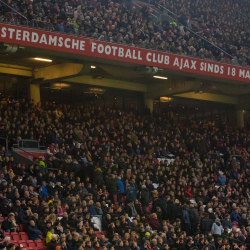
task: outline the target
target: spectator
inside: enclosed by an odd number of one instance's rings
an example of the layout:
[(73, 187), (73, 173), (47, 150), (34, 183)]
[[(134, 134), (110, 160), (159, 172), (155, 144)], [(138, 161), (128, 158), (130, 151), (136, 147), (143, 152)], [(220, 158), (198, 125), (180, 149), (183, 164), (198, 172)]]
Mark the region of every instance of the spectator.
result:
[(220, 219), (218, 218), (216, 218), (215, 221), (212, 226), (211, 232), (216, 239), (218, 239), (216, 238), (222, 234), (224, 230), (220, 222)]
[(50, 250), (56, 250), (56, 248), (59, 244), (57, 242), (57, 235), (53, 234), (51, 238), (51, 239), (47, 245), (47, 249)]
[(188, 235), (190, 234), (190, 230), (191, 224), (189, 212), (187, 207), (185, 206), (183, 207), (182, 216), (182, 224), (183, 229), (186, 233)]
[[(54, 232), (55, 232), (54, 228), (50, 228), (48, 232), (47, 233), (46, 237), (46, 241), (47, 245), (52, 239), (54, 234), (54, 237), (55, 235)], [(53, 242), (54, 244), (55, 238), (55, 237), (54, 238)]]
[(35, 223), (32, 219), (29, 223), (30, 223), (30, 226), (28, 228), (28, 235), (30, 240), (37, 240), (41, 239), (40, 236), (43, 233), (40, 230), (39, 231), (35, 225)]
[(77, 20), (78, 19), (82, 21), (84, 20), (84, 16), (81, 9), (81, 8), (80, 4), (75, 11), (74, 14), (74, 18)]
[(242, 218), (241, 217), (238, 212), (238, 208), (235, 208), (233, 212), (232, 210), (231, 217), (231, 221), (233, 222), (237, 221), (235, 222), (240, 222), (238, 221)]
[(13, 213), (11, 213), (7, 216), (9, 217), (3, 221), (2, 225), (2, 229), (7, 232), (16, 232), (16, 226), (14, 221), (14, 217), (15, 218)]
[(150, 201), (150, 193), (146, 186), (147, 185), (142, 185), (141, 188), (142, 188), (141, 191), (141, 195), (140, 199), (142, 207), (142, 212), (143, 210), (144, 214), (148, 214), (147, 210), (146, 210), (149, 205)]
[(119, 192), (119, 197), (122, 197), (123, 195), (125, 190), (124, 189), (124, 185), (121, 179), (121, 177), (118, 177), (117, 184), (118, 182)]

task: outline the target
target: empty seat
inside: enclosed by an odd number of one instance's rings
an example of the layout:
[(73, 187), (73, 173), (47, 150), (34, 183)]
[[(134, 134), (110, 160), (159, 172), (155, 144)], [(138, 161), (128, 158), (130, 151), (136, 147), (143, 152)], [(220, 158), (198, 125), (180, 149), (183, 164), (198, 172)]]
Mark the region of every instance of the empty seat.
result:
[(35, 242), (31, 240), (27, 240), (27, 243), (29, 246), (30, 249), (32, 246), (33, 250), (36, 246)]
[(103, 236), (104, 235), (106, 238), (108, 236), (108, 232), (106, 231), (103, 231), (101, 232)]
[(20, 240), (19, 235), (18, 233), (14, 232), (12, 232), (11, 235), (11, 239), (18, 242)]
[(42, 248), (42, 250), (44, 245), (42, 240), (35, 240), (36, 247), (38, 248)]
[(19, 234), (21, 239), (21, 240), (28, 241), (29, 239), (27, 234), (25, 233), (20, 234), (19, 232)]
[(22, 232), (26, 232), (27, 230), (27, 226), (24, 224), (20, 224), (19, 226), (19, 230)]
[(101, 237), (102, 233), (103, 232), (98, 231), (95, 231), (96, 236), (99, 238)]
[(11, 241), (11, 243), (15, 244), (16, 247), (19, 247), (20, 246), (19, 242), (15, 241)]

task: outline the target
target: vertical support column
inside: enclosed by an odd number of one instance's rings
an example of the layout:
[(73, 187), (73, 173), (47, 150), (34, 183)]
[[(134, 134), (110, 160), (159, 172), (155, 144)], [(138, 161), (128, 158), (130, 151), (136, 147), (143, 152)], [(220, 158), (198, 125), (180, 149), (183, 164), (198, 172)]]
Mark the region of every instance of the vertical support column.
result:
[(151, 98), (146, 98), (144, 99), (145, 107), (149, 109), (151, 114), (153, 113), (153, 99)]
[(30, 84), (30, 99), (33, 100), (34, 100), (34, 104), (36, 104), (40, 102), (40, 85), (38, 84)]
[(240, 128), (244, 127), (244, 111), (239, 109), (237, 109), (236, 112), (236, 123), (237, 127), (241, 127)]

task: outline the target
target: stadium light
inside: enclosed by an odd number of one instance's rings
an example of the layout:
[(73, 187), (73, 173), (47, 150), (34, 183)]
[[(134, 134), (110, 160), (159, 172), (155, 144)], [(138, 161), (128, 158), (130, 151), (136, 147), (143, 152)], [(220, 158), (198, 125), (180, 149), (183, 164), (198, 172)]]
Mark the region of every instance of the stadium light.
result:
[(91, 66), (91, 69), (95, 69), (97, 67), (95, 66)]
[(167, 80), (168, 78), (167, 77), (157, 76), (152, 76), (155, 78)]
[(35, 59), (35, 60), (48, 62), (52, 62), (52, 60), (50, 59), (38, 58), (38, 57), (33, 59)]

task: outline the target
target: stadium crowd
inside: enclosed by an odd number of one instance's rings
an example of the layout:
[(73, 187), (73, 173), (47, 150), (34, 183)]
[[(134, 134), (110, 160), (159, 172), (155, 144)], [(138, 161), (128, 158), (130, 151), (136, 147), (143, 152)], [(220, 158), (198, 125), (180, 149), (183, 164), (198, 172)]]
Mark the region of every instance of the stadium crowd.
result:
[[(147, 110), (143, 112), (116, 110), (93, 107), (81, 107), (74, 108), (69, 105), (57, 105), (53, 103), (35, 104), (23, 100), (11, 103), (7, 100), (0, 103), (1, 121), (0, 128), (8, 133), (9, 144), (14, 145), (19, 139), (35, 139), (48, 149), (48, 158), (45, 166), (43, 161), (36, 159), (34, 165), (27, 166), (6, 155), (5, 148), (1, 146), (0, 155), (0, 212), (4, 220), (0, 224), (1, 249), (26, 249), (22, 246), (16, 247), (5, 233), (26, 231), (30, 240), (46, 240), (47, 250), (175, 250), (194, 249), (201, 250), (250, 249), (250, 186), (249, 182), (250, 172), (249, 156), (250, 150), (250, 132), (244, 128), (240, 129), (233, 128), (226, 124), (216, 125), (209, 121), (196, 122), (190, 118), (185, 124), (175, 122), (161, 111), (155, 111), (151, 116)], [(102, 221), (98, 226), (96, 219)]]
[[(139, 11), (135, 11), (138, 4), (127, 2), (106, 0), (88, 1), (26, 1), (8, 0), (7, 4), (27, 18), (31, 26), (44, 29), (45, 28), (53, 31), (97, 39), (112, 42), (145, 48), (152, 49), (207, 59), (224, 63), (231, 63), (235, 65), (249, 66), (250, 53), (249, 49), (250, 41), (249, 17), (250, 9), (250, 3), (246, 0), (229, 1), (223, 0), (209, 0), (203, 1), (197, 0), (185, 1), (181, 0), (169, 1), (170, 0), (151, 1), (154, 6), (152, 7), (143, 6)], [(14, 23), (18, 22), (25, 25), (26, 20), (2, 4), (0, 9), (2, 14), (3, 19), (10, 23)], [(165, 9), (166, 8), (175, 14), (169, 12), (170, 18), (161, 20), (159, 16), (164, 17)]]

